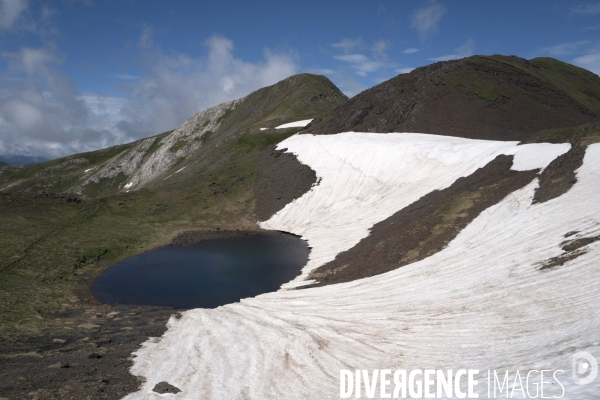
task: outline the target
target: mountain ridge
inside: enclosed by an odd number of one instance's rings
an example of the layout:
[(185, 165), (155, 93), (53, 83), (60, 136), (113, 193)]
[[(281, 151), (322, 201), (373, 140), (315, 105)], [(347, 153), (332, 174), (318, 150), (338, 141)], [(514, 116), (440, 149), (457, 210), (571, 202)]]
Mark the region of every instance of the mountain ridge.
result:
[(0, 162), (5, 162), (3, 163), (11, 165), (34, 164), (49, 161), (49, 159), (44, 157), (38, 156), (30, 156), (14, 154), (5, 154), (0, 156)]
[[(45, 191), (62, 193), (66, 192), (89, 198), (99, 197), (160, 184), (187, 167), (186, 175), (191, 169), (200, 168), (204, 170), (222, 164), (223, 160), (210, 153), (218, 153), (243, 136), (248, 136), (251, 141), (260, 141), (269, 137), (273, 140), (297, 132), (302, 128), (275, 131), (271, 129), (283, 123), (315, 117), (347, 99), (335, 85), (325, 77), (309, 74), (301, 74), (290, 77), (270, 86), (258, 90), (243, 98), (220, 104), (206, 110), (200, 111), (174, 130), (145, 138), (133, 142), (91, 152), (81, 153), (35, 165), (12, 166), (0, 172), (0, 191), (23, 191), (28, 192)], [(259, 131), (263, 126), (267, 128), (266, 132)]]
[[(202, 390), (168, 375), (175, 372), (165, 361), (180, 353), (183, 366), (194, 352), (169, 351), (187, 342), (209, 354), (219, 345), (219, 360), (210, 359), (206, 365), (190, 364), (191, 371), (204, 371), (220, 364), (226, 372), (262, 357), (269, 369), (239, 372), (257, 383), (275, 369), (291, 379), (269, 379), (264, 388), (281, 383), (283, 398), (308, 363), (323, 371), (321, 360), (333, 354), (396, 354), (397, 343), (419, 344), (426, 337), (432, 341), (414, 353), (419, 357), (432, 346), (448, 347), (449, 336), (457, 349), (473, 337), (483, 337), (480, 354), (489, 355), (489, 335), (465, 336), (463, 320), (438, 328), (448, 322), (450, 301), (459, 312), (467, 300), (479, 310), (491, 310), (495, 317), (487, 321), (504, 344), (506, 323), (495, 314), (516, 298), (506, 291), (505, 301), (491, 302), (490, 290), (505, 284), (534, 305), (532, 316), (545, 304), (555, 311), (552, 302), (538, 302), (566, 293), (565, 312), (574, 316), (570, 292), (530, 283), (571, 267), (589, 288), (585, 293), (593, 293), (595, 268), (580, 263), (600, 233), (579, 223), (596, 213), (594, 174), (598, 169), (583, 159), (586, 150), (598, 155), (600, 122), (552, 128), (518, 136), (521, 143), (554, 142), (533, 146), (499, 141), (487, 142), (432, 135), (351, 133), (336, 135), (295, 135), (306, 128), (272, 129), (282, 123), (313, 118), (317, 127), (350, 102), (328, 79), (312, 75), (301, 75), (197, 114), (175, 130), (95, 152), (79, 154), (37, 165), (3, 167), (0, 171), (0, 325), (4, 368), (3, 395), (12, 398), (28, 392), (47, 397), (86, 397), (98, 382), (97, 396), (116, 399), (159, 381), (170, 382), (192, 396)], [(207, 331), (198, 336), (196, 321), (189, 342), (178, 337), (170, 350), (164, 332), (174, 309), (100, 304), (89, 290), (94, 279), (119, 261), (163, 245), (192, 244), (199, 240), (259, 231), (259, 227), (295, 233), (312, 244), (309, 270), (278, 292), (223, 307), (201, 318)], [(494, 110), (507, 102), (503, 89), (441, 73), (437, 87), (471, 102)], [(423, 319), (405, 320), (416, 297), (447, 291), (447, 297), (431, 295), (432, 312)], [(470, 252), (483, 252), (478, 259), (451, 244), (480, 220), (493, 219), (480, 226), (491, 231), (467, 240)], [(536, 248), (532, 262), (545, 261), (542, 267), (525, 262), (518, 272), (508, 264), (519, 246)], [(521, 67), (507, 66), (518, 78), (543, 88), (544, 76), (519, 73)], [(469, 290), (456, 293), (470, 277), (488, 277), (490, 281), (473, 283), (481, 298), (475, 299)], [(169, 332), (190, 322), (189, 313), (181, 311), (170, 321)], [(277, 354), (301, 354), (301, 362), (288, 363), (286, 358), (264, 356), (283, 343)], [(371, 330), (384, 333), (377, 345), (388, 344), (387, 350), (362, 339)], [(587, 294), (579, 299), (581, 316), (595, 300)], [(543, 333), (557, 330), (550, 322), (565, 318), (558, 314), (537, 331)], [(593, 98), (584, 97), (575, 102), (595, 113)], [(159, 355), (167, 348), (168, 358), (144, 364), (143, 357)], [(325, 287), (290, 291), (291, 285), (311, 283)], [(554, 228), (529, 230), (541, 217)], [(349, 353), (340, 348), (340, 333), (348, 333)], [(525, 329), (511, 337), (519, 340), (531, 332), (527, 323), (517, 323)], [(425, 280), (436, 271), (446, 271), (433, 286)], [(521, 280), (521, 286), (497, 278), (505, 274)], [(269, 321), (275, 310), (284, 310), (285, 318)], [(260, 305), (264, 299), (275, 299), (269, 309)], [(453, 264), (428, 259), (448, 256)], [(496, 259), (483, 256), (492, 245)], [(390, 298), (396, 299), (397, 310), (390, 313)], [(502, 208), (502, 213), (486, 213), (490, 207)], [(419, 327), (437, 328), (425, 336)], [(195, 341), (211, 338), (209, 348)], [(572, 88), (570, 98), (586, 94)], [(481, 313), (468, 313), (477, 324)], [(235, 352), (241, 343), (251, 351)], [(513, 242), (504, 249), (499, 245), (505, 239)], [(411, 278), (424, 283), (415, 290)], [(228, 314), (218, 321), (211, 319), (220, 313)], [(314, 391), (321, 398), (328, 387)], [(315, 390), (310, 379), (305, 389)], [(507, 366), (504, 358), (495, 365)], [(98, 182), (83, 184), (97, 176)], [(539, 196), (534, 181), (539, 178)], [(147, 378), (143, 384), (134, 375)], [(536, 216), (538, 206), (546, 210)]]
[(441, 62), (418, 68), (407, 74), (403, 74), (362, 92), (329, 113), (316, 119), (305, 129), (304, 133), (329, 134), (347, 131), (382, 132), (418, 132), (478, 139), (503, 140), (525, 140), (531, 134), (542, 130), (587, 124), (600, 121), (600, 77), (588, 71), (551, 58), (538, 58), (527, 60), (513, 56), (473, 56), (457, 60)]

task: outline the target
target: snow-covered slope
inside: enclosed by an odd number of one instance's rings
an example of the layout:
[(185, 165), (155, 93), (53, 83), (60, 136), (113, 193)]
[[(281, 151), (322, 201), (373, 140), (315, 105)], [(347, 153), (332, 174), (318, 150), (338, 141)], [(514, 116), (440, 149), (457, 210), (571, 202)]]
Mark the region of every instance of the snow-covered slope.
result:
[(304, 127), (308, 125), (313, 119), (306, 119), (308, 120), (304, 120), (292, 122), (280, 125), (274, 128), (277, 129), (281, 129), (297, 127)]
[(322, 180), (318, 186), (262, 224), (262, 228), (292, 232), (301, 236), (308, 241), (312, 249), (308, 265), (303, 269), (303, 274), (288, 286), (304, 283), (306, 275), (315, 268), (334, 259), (335, 255), (352, 247), (367, 235), (370, 227), (432, 191), (446, 188), (460, 177), (469, 175), (501, 154), (515, 154), (513, 170), (528, 170), (545, 167), (556, 157), (569, 150), (570, 144), (534, 144), (517, 146), (518, 142), (509, 142), (470, 140), (454, 137), (417, 134), (381, 134), (349, 132), (337, 135), (295, 135), (278, 146), (295, 153), (301, 162), (310, 166)]
[[(183, 390), (170, 398), (209, 399), (309, 399), (338, 398), (340, 369), (460, 369), (498, 370), (563, 369), (567, 399), (595, 399), (600, 391), (598, 384), (575, 386), (570, 378), (572, 354), (578, 350), (600, 355), (600, 315), (598, 304), (600, 241), (579, 249), (585, 253), (554, 268), (540, 270), (542, 263), (565, 252), (560, 248), (564, 241), (600, 235), (600, 143), (588, 146), (583, 165), (577, 172), (578, 182), (565, 194), (548, 202), (531, 205), (537, 180), (484, 211), (441, 252), (418, 262), (384, 274), (352, 282), (302, 290), (282, 290), (211, 310), (199, 309), (184, 312), (180, 319), (172, 318), (164, 337), (148, 340), (136, 354), (132, 373), (147, 378), (141, 389), (126, 399), (163, 398), (150, 390), (163, 380)], [(500, 154), (515, 154), (513, 170), (543, 168), (570, 146), (538, 144), (519, 146), (515, 143), (472, 140), (419, 134), (389, 134), (348, 133), (328, 136), (295, 135), (280, 144), (316, 171), (320, 184), (262, 224), (266, 228), (290, 231), (306, 238), (313, 251), (302, 275), (286, 287), (299, 286), (307, 273), (367, 236), (370, 227), (429, 192), (450, 186), (457, 178), (468, 175)]]

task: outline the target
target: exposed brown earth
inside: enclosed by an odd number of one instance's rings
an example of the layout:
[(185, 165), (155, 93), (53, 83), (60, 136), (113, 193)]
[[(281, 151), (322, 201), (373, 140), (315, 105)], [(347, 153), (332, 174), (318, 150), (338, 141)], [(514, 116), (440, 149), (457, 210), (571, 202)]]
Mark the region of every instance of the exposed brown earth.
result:
[(533, 203), (541, 203), (560, 196), (565, 193), (577, 182), (576, 171), (582, 165), (586, 150), (588, 145), (600, 142), (600, 123), (593, 123), (574, 127), (541, 131), (531, 136), (525, 143), (539, 143), (543, 142), (554, 143), (570, 143), (572, 147), (568, 152), (558, 157), (549, 164), (540, 175), (539, 180), (539, 187), (535, 192)]
[(600, 236), (594, 236), (592, 237), (587, 237), (566, 241), (561, 244), (561, 249), (565, 252), (559, 256), (551, 258), (539, 264), (539, 270), (553, 269), (563, 265), (567, 262), (587, 253), (588, 249), (584, 247), (590, 244), (600, 240)]
[(39, 336), (19, 337), (1, 340), (0, 345), (4, 353), (0, 361), (0, 397), (11, 399), (34, 399), (45, 400), (118, 399), (138, 389), (140, 382), (128, 372), (132, 365), (131, 354), (149, 337), (160, 337), (166, 329), (166, 322), (176, 311), (168, 308), (136, 306), (109, 306), (96, 304), (67, 313), (55, 315), (64, 321), (64, 327), (44, 330)]
[(152, 391), (162, 394), (168, 393), (175, 394), (181, 392), (181, 390), (165, 381), (162, 381), (155, 385), (155, 386)]
[(534, 193), (533, 203), (542, 203), (560, 196), (568, 191), (577, 181), (576, 175), (575, 171), (582, 165), (586, 147), (580, 144), (576, 144), (566, 153), (558, 157), (550, 163), (546, 169), (540, 174), (539, 181), (539, 186)]
[(233, 231), (229, 230), (219, 230), (189, 231), (183, 232), (178, 235), (172, 240), (171, 245), (176, 246), (185, 246), (197, 244), (207, 240), (224, 239), (232, 239), (247, 236), (251, 236), (259, 234), (264, 235), (279, 235), (284, 234), (299, 237), (291, 233), (268, 230), (257, 228), (253, 230), (237, 230)]
[(465, 59), (436, 63), (398, 76), (359, 94), (330, 112), (314, 120), (304, 132), (316, 134), (332, 134), (348, 131), (379, 132), (418, 132), (469, 138), (499, 140), (524, 140), (531, 134), (543, 130), (578, 125), (600, 121), (600, 77), (586, 70), (549, 58), (527, 60), (516, 57), (494, 56), (474, 56)]
[(336, 283), (347, 282), (384, 273), (423, 259), (441, 251), (465, 227), (485, 209), (497, 203), (509, 194), (525, 186), (535, 178), (539, 170), (521, 172), (511, 170), (513, 156), (500, 155), (494, 160), (467, 177), (460, 178), (447, 189), (433, 191), (412, 204), (373, 226), (370, 235), (362, 240), (354, 247), (337, 255), (334, 260), (314, 270), (308, 278), (319, 281), (315, 284), (303, 287), (321, 286)]
[(256, 154), (257, 166), (257, 179), (254, 188), (256, 200), (255, 212), (259, 220), (264, 221), (280, 210), (287, 204), (300, 197), (309, 190), (317, 182), (316, 173), (308, 166), (300, 163), (293, 154), (286, 153), (287, 149), (276, 150), (276, 145), (272, 145)]

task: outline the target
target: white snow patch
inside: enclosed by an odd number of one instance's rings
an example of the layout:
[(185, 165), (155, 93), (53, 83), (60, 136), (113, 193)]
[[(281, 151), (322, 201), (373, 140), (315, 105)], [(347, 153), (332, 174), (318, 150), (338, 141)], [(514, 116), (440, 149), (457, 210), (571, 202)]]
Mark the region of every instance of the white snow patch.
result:
[(544, 168), (552, 161), (559, 156), (565, 153), (570, 149), (571, 145), (567, 143), (560, 144), (539, 143), (541, 144), (529, 145), (525, 145), (517, 146), (514, 158), (513, 165), (511, 169), (519, 171), (531, 170), (538, 168)]
[(320, 184), (300, 198), (288, 205), (269, 220), (260, 224), (263, 229), (283, 230), (302, 236), (312, 248), (309, 261), (302, 274), (284, 287), (290, 288), (300, 283), (306, 284), (306, 275), (313, 269), (334, 259), (337, 254), (352, 247), (369, 234), (370, 227), (432, 191), (447, 188), (457, 179), (471, 174), (501, 154), (515, 155), (512, 169), (522, 170), (546, 167), (554, 158), (570, 149), (570, 144), (549, 145), (545, 144), (518, 145), (519, 142), (503, 142), (465, 139), (454, 137), (408, 133), (381, 134), (348, 132), (336, 135), (295, 135), (280, 143), (278, 149), (288, 148), (301, 162), (310, 166), (322, 180)]
[(127, 183), (124, 187), (126, 189), (128, 189), (132, 187), (133, 183), (131, 182)]
[(186, 168), (186, 166), (184, 166), (184, 167), (171, 174), (165, 178), (164, 177), (163, 181), (182, 171), (182, 170)]
[(263, 131), (269, 129), (267, 128), (260, 128), (260, 131)]
[(308, 125), (313, 119), (307, 119), (309, 120), (304, 120), (293, 122), (288, 123), (275, 127), (275, 129), (280, 129), (296, 127), (304, 127)]
[(91, 168), (84, 170), (84, 173), (86, 173), (92, 170), (94, 168)]
[[(539, 263), (563, 253), (560, 247), (567, 232), (580, 231), (571, 238), (600, 235), (600, 144), (589, 145), (582, 167), (577, 171), (578, 182), (565, 194), (548, 202), (531, 205), (537, 180), (484, 211), (443, 250), (433, 256), (385, 274), (342, 284), (299, 290), (282, 290), (214, 309), (195, 309), (184, 312), (180, 319), (170, 318), (167, 332), (159, 339), (150, 339), (135, 354), (132, 374), (147, 378), (140, 390), (125, 399), (158, 399), (162, 396), (151, 391), (155, 384), (163, 380), (182, 389), (177, 398), (194, 399), (201, 393), (203, 398), (295, 399), (339, 397), (339, 369), (466, 369), (524, 371), (545, 369), (564, 370), (559, 376), (569, 399), (595, 399), (600, 391), (598, 380), (586, 386), (575, 386), (571, 379), (571, 355), (579, 349), (600, 357), (600, 267), (600, 241), (586, 246), (589, 252), (554, 269), (539, 271)], [(551, 160), (552, 147), (412, 134), (374, 134), (349, 133), (329, 136), (296, 135), (281, 143), (317, 172), (322, 182), (261, 226), (302, 234), (313, 248), (305, 273), (347, 249), (368, 233), (368, 228), (432, 190), (445, 188), (459, 177), (468, 175), (500, 154), (515, 154), (515, 168), (544, 168)], [(480, 398), (486, 397), (486, 381), (479, 375)], [(546, 386), (545, 396), (559, 396), (562, 390)], [(527, 163), (518, 159), (528, 153)]]

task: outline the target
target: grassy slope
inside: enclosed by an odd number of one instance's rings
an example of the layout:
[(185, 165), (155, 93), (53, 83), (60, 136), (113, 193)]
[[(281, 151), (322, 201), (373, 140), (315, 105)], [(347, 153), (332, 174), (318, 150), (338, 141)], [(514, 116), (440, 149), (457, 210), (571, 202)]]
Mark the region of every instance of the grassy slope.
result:
[(584, 69), (560, 61), (552, 58), (535, 58), (527, 62), (539, 68), (533, 68), (516, 58), (497, 55), (492, 56), (483, 57), (510, 65), (528, 74), (533, 76), (543, 84), (555, 90), (564, 92), (581, 104), (588, 108), (597, 114), (600, 114), (600, 98), (593, 94), (600, 92), (600, 84), (594, 74)]
[(362, 92), (344, 104), (314, 121), (306, 130), (311, 134), (330, 134), (345, 131), (392, 132), (422, 132), (478, 139), (522, 140), (540, 130), (592, 123), (600, 120), (600, 77), (586, 70), (549, 58), (538, 58), (527, 60), (512, 56), (493, 55), (489, 56), (475, 56), (432, 64), (398, 76)]
[(527, 140), (528, 143), (544, 142), (555, 143), (562, 143), (569, 142), (573, 144), (580, 143), (583, 145), (587, 145), (600, 142), (600, 123), (593, 123), (584, 125), (569, 127), (552, 129), (540, 131)]
[[(63, 323), (55, 318), (57, 314), (85, 305), (85, 290), (108, 265), (124, 258), (170, 242), (171, 238), (179, 232), (192, 229), (253, 229), (254, 185), (256, 174), (255, 152), (271, 144), (276, 143), (297, 132), (299, 128), (261, 132), (256, 128), (266, 121), (285, 122), (312, 116), (346, 99), (343, 95), (326, 102), (310, 101), (315, 93), (334, 93), (331, 82), (314, 76), (305, 76), (297, 82), (283, 82), (288, 87), (274, 86), (260, 90), (253, 99), (227, 114), (218, 130), (205, 138), (202, 151), (181, 163), (185, 170), (148, 188), (133, 192), (91, 197), (77, 201), (67, 195), (36, 194), (35, 190), (0, 194), (0, 218), (3, 222), (0, 227), (0, 336), (34, 334), (45, 328)], [(115, 155), (130, 150), (132, 143), (94, 152), (80, 154), (38, 165), (25, 166), (12, 172), (10, 178), (0, 174), (0, 187), (11, 179), (56, 180), (55, 189), (68, 188), (81, 176), (81, 170), (99, 165)], [(158, 136), (147, 152), (155, 151), (166, 132)], [(109, 181), (106, 188), (98, 188), (98, 193), (105, 193), (113, 187)]]
[[(597, 78), (589, 71), (560, 61), (552, 58), (535, 58), (531, 60), (525, 60), (517, 58), (498, 55), (491, 56), (472, 56), (470, 60), (484, 59), (491, 60), (505, 64), (515, 68), (521, 72), (533, 77), (545, 87), (559, 92), (563, 92), (596, 114), (600, 114), (600, 98), (593, 93), (600, 93), (600, 84)], [(476, 96), (490, 103), (494, 103), (502, 98), (509, 98), (489, 75), (473, 70), (462, 70), (449, 74), (446, 78), (450, 84), (469, 96)]]
[(114, 146), (103, 150), (77, 154), (70, 156), (38, 164), (30, 164), (19, 166), (13, 166), (0, 174), (0, 188), (5, 188), (9, 184), (16, 182), (20, 182), (15, 185), (10, 187), (11, 191), (22, 187), (35, 189), (38, 183), (44, 184), (44, 186), (50, 186), (50, 191), (58, 193), (69, 191), (69, 189), (79, 183), (83, 176), (83, 171), (89, 168), (100, 166), (111, 158), (128, 150), (135, 144), (133, 143)]

